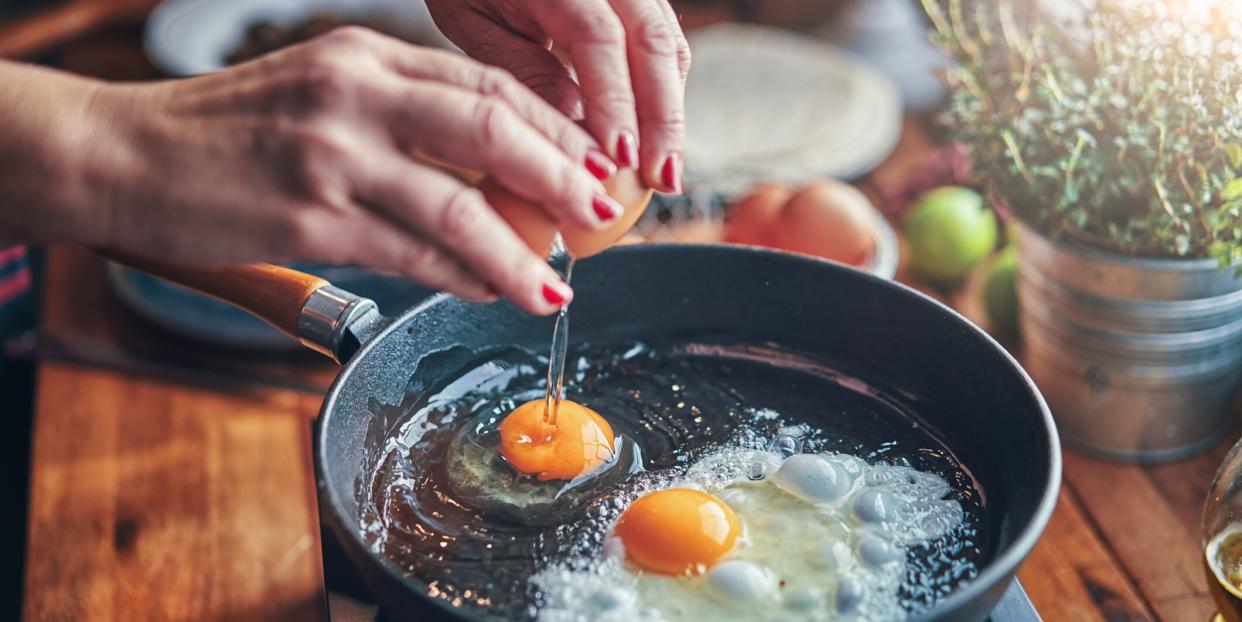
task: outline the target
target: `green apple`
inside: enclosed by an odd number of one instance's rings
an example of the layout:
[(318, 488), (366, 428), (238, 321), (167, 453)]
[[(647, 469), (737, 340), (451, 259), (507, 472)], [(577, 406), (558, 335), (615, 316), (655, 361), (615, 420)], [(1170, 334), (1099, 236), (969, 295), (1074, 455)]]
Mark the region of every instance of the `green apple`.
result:
[(903, 228), (911, 250), (913, 267), (919, 274), (940, 285), (955, 285), (965, 278), (976, 265), (990, 254), (997, 242), (997, 222), (994, 213), (987, 207), (979, 194), (967, 188), (957, 187), (942, 187), (924, 195), (905, 219)]
[(990, 263), (990, 271), (984, 283), (982, 294), (984, 306), (992, 330), (995, 334), (1009, 336), (1017, 334), (1018, 318), (1018, 301), (1016, 291), (1016, 278), (1018, 259), (1015, 246), (1010, 245), (1001, 250)]

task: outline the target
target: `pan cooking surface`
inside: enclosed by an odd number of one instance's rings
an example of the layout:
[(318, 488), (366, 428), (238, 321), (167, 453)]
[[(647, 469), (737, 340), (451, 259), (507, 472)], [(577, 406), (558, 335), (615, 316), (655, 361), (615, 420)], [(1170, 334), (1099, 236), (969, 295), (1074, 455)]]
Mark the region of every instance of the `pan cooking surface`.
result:
[(514, 348), (479, 355), (461, 347), (426, 357), (410, 379), (402, 405), (370, 404), (377, 421), (397, 421), (384, 435), (382, 450), (369, 458), (359, 496), (362, 514), (359, 526), (370, 547), (428, 585), (430, 595), (462, 607), (483, 607), (504, 618), (532, 618), (542, 597), (528, 579), (550, 562), (599, 554), (608, 526), (639, 493), (675, 480), (700, 457), (723, 446), (763, 447), (783, 429), (806, 424), (805, 451), (846, 453), (866, 460), (910, 467), (942, 477), (953, 488), (948, 498), (961, 504), (966, 520), (944, 537), (907, 550), (907, 572), (899, 592), (902, 606), (909, 612), (923, 611), (975, 575), (990, 553), (987, 499), (977, 482), (930, 427), (900, 399), (816, 361), (773, 347), (676, 342), (572, 348), (567, 368), (567, 398), (584, 403), (607, 418), (622, 441), (616, 462), (583, 483), (539, 484), (517, 477), (500, 461), (473, 472), (493, 473), (496, 479), (480, 484), (461, 468), (463, 459), (476, 466), (494, 456), (495, 425), (518, 404), (543, 395), (546, 358)]

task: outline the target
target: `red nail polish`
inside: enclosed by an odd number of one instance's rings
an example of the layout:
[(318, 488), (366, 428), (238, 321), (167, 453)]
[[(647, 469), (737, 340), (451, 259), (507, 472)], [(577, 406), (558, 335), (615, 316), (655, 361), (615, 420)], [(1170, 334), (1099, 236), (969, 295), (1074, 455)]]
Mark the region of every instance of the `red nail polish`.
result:
[(629, 131), (622, 131), (618, 137), (616, 146), (617, 156), (617, 162), (620, 166), (630, 168), (635, 168), (638, 163), (637, 145), (634, 137)]
[(667, 190), (680, 194), (682, 191), (682, 166), (680, 154), (674, 153), (667, 157), (661, 169), (661, 181)]
[(604, 181), (613, 177), (617, 171), (617, 166), (601, 151), (595, 148), (589, 148), (586, 154), (584, 162), (586, 168), (597, 180)]
[(553, 305), (562, 306), (568, 303), (572, 298), (572, 291), (569, 286), (561, 282), (543, 284), (542, 295), (547, 302)]
[(624, 212), (624, 208), (614, 200), (607, 196), (603, 195), (595, 195), (592, 200), (592, 208), (601, 221), (608, 222), (612, 221), (620, 217)]

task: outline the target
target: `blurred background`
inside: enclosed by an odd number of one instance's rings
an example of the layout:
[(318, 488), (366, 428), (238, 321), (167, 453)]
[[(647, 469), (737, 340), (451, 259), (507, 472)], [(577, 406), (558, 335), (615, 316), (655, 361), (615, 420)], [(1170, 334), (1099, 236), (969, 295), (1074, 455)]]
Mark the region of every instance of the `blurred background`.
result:
[[(919, 0), (674, 0), (695, 57), (687, 88), (686, 195), (659, 197), (623, 243), (747, 244), (836, 260), (940, 299), (989, 332), (1034, 370), (1061, 426), (1079, 434), (1081, 455), (1066, 458), (1068, 484), (1054, 521), (1020, 577), (1047, 620), (1207, 620), (1199, 538), (1200, 507), (1213, 472), (1228, 450), (1235, 420), (1232, 395), (1242, 369), (1242, 329), (1211, 345), (1213, 378), (1157, 389), (1131, 383), (1135, 360), (1161, 382), (1186, 368), (1201, 369), (1203, 352), (1168, 351), (1167, 343), (1188, 343), (1181, 332), (1205, 328), (1169, 327), (1185, 317), (1163, 300), (1156, 306), (1110, 303), (1084, 310), (1082, 300), (1099, 300), (1099, 293), (1066, 295), (1060, 286), (1036, 289), (1037, 282), (1071, 281), (1083, 264), (1030, 262), (1023, 282), (1010, 204), (987, 191), (954, 124), (961, 121), (945, 73), (954, 74), (952, 47)], [(27, 250), (1, 274), (30, 285), (14, 302), (0, 306), (0, 391), (12, 430), (4, 438), (6, 539), (22, 552), (4, 557), (13, 568), (6, 576), (26, 576), (27, 617), (79, 620), (58, 596), (76, 588), (74, 571), (88, 565), (58, 531), (63, 505), (83, 509), (73, 527), (94, 535), (100, 558), (89, 563), (124, 569), (124, 550), (134, 534), (108, 513), (116, 508), (70, 502), (89, 485), (66, 474), (100, 473), (100, 479), (122, 489), (129, 481), (157, 482), (145, 504), (165, 504), (164, 491), (196, 492), (201, 482), (164, 477), (168, 471), (193, 479), (206, 438), (263, 439), (262, 449), (250, 451), (272, 477), (289, 475), (270, 456), (310, 451), (303, 434), (337, 368), (246, 313), (72, 247)], [(0, 56), (114, 81), (158, 80), (208, 73), (349, 24), (361, 24), (420, 44), (450, 48), (419, 0), (0, 0)], [(386, 314), (395, 314), (431, 294), (416, 283), (350, 266), (297, 265), (376, 301)], [(1033, 325), (1041, 336), (1050, 319), (1082, 317), (1082, 325), (1058, 325), (1051, 353), (1095, 339), (1091, 351), (1032, 368), (1023, 335)], [(324, 550), (328, 587), (336, 611), (372, 616), (349, 576), (333, 575), (333, 550)], [(112, 434), (112, 453), (89, 456), (62, 441), (86, 429)], [(266, 417), (230, 422), (207, 411), (227, 408), (236, 394), (261, 401)], [(1065, 176), (1066, 154), (1085, 139), (1053, 137), (1049, 158), (1052, 179)], [(1236, 329), (1242, 316), (1238, 285), (1209, 293), (1229, 299), (1229, 310), (1211, 317)], [(237, 595), (258, 619), (280, 607), (285, 594)], [(95, 429), (82, 424), (95, 400), (124, 403)], [(246, 510), (268, 503), (301, 517), (300, 500), (247, 499)], [(5, 612), (20, 615), (22, 583), (4, 583), (10, 599)], [(1136, 462), (1192, 458), (1158, 466), (1126, 466), (1085, 456), (1107, 456)], [(1030, 309), (1045, 311), (1034, 320), (1020, 310), (1019, 289), (1032, 291)], [(1025, 248), (1030, 257), (1054, 257), (1038, 235)], [(1129, 417), (1122, 424), (1100, 424), (1099, 411)], [(1081, 11), (1076, 1), (1042, 2), (1061, 11)], [(1216, 259), (1199, 259), (1196, 270), (1218, 272)], [(120, 378), (101, 381), (85, 370), (106, 369)], [(306, 468), (290, 475), (314, 493)], [(102, 593), (126, 595), (125, 586), (95, 586)], [(1135, 330), (1168, 333), (1134, 342)], [(1020, 18), (1037, 3), (1012, 2)], [(1106, 342), (1107, 363), (1090, 362)], [(1119, 393), (1147, 400), (1112, 402)]]

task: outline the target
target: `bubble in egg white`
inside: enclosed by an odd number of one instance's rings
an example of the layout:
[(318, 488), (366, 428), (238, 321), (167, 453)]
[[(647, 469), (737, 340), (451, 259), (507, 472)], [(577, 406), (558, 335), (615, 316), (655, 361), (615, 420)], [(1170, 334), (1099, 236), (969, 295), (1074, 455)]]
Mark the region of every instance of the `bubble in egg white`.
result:
[(770, 571), (746, 560), (728, 560), (711, 567), (706, 576), (706, 581), (713, 594), (727, 601), (753, 602), (769, 598), (776, 591), (776, 580)]
[(783, 490), (811, 503), (824, 503), (836, 501), (848, 493), (853, 485), (853, 478), (839, 463), (814, 454), (797, 454), (786, 459), (773, 476), (774, 482)]
[(881, 523), (894, 520), (899, 509), (897, 497), (884, 490), (870, 487), (862, 489), (855, 498), (853, 504), (854, 513), (862, 521), (868, 523)]
[[(624, 620), (711, 620), (717, 622), (787, 619), (793, 621), (867, 620), (894, 621), (906, 618), (898, 591), (906, 573), (906, 548), (944, 535), (963, 521), (964, 511), (956, 501), (943, 498), (953, 489), (939, 476), (895, 465), (870, 465), (860, 458), (844, 454), (798, 454), (782, 459), (780, 445), (755, 439), (766, 451), (740, 447), (723, 448), (654, 481), (647, 480), (625, 496), (626, 505), (645, 491), (694, 484), (724, 500), (737, 514), (743, 530), (739, 544), (727, 558), (697, 577), (676, 577), (642, 571), (624, 559), (624, 547), (618, 539), (600, 537), (594, 548), (583, 548), (582, 558), (543, 569), (531, 581), (545, 597), (536, 617), (547, 622), (609, 622)], [(753, 468), (762, 472), (758, 480), (751, 479)], [(609, 524), (621, 513), (610, 512)]]
[(814, 589), (801, 589), (792, 591), (786, 598), (786, 603), (792, 608), (805, 611), (818, 609), (824, 606), (824, 602), (825, 596), (822, 590)]
[(859, 608), (863, 601), (866, 595), (865, 590), (861, 583), (856, 580), (851, 576), (845, 576), (838, 582), (835, 601), (837, 612), (844, 614), (848, 614)]
[(879, 536), (872, 534), (864, 534), (860, 539), (858, 545), (858, 553), (863, 562), (873, 567), (877, 567), (900, 560), (904, 557), (904, 551), (897, 545)]
[(590, 600), (593, 607), (602, 612), (618, 611), (631, 607), (636, 599), (636, 595), (632, 591), (613, 586), (601, 588), (591, 595)]
[(840, 541), (830, 543), (820, 546), (817, 552), (816, 563), (822, 568), (833, 571), (849, 571), (853, 565), (853, 557), (848, 545), (844, 542)]

